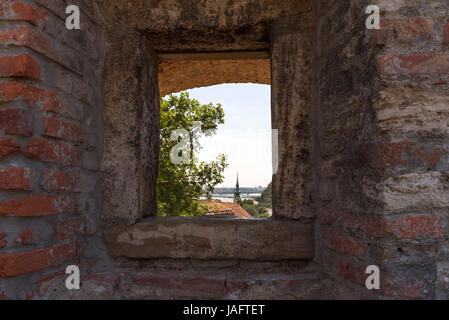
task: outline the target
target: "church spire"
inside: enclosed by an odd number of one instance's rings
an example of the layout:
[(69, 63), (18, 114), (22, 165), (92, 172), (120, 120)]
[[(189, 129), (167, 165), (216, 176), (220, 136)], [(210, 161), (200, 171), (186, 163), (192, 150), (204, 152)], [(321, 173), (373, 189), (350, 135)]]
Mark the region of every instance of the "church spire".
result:
[(240, 194), (239, 183), (238, 176), (238, 172), (237, 174), (237, 178), (235, 191), (234, 196), (234, 202), (239, 202), (237, 201), (241, 200)]

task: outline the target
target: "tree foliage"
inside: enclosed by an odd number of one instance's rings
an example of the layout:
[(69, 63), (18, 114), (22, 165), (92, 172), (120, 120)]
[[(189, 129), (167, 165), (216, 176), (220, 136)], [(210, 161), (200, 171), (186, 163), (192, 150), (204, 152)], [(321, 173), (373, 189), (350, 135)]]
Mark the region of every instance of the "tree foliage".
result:
[[(205, 133), (217, 128), (218, 124), (224, 124), (224, 112), (220, 104), (215, 105), (211, 104), (202, 105), (196, 100), (190, 98), (188, 93), (181, 93), (179, 97), (171, 94), (167, 100), (161, 99), (161, 128), (160, 141), (159, 172), (156, 186), (158, 198), (158, 216), (191, 216), (202, 215), (206, 209), (199, 200), (205, 193), (209, 198), (215, 187), (223, 181), (223, 172), (227, 165), (225, 155), (219, 155), (216, 160), (208, 163), (199, 161), (194, 155), (202, 149), (197, 140)], [(178, 156), (188, 156), (188, 161), (177, 165), (172, 161), (174, 152)], [(186, 135), (173, 136), (173, 132), (179, 131), (180, 128)]]
[(257, 199), (256, 199), (260, 204), (261, 205), (266, 208), (272, 208), (272, 183), (271, 181), (261, 194), (261, 196)]
[(266, 187), (259, 198), (255, 199), (259, 203), (256, 205), (253, 200), (246, 199), (239, 201), (239, 205), (247, 212), (252, 216), (256, 218), (266, 218), (271, 217), (267, 209), (272, 209), (272, 182)]

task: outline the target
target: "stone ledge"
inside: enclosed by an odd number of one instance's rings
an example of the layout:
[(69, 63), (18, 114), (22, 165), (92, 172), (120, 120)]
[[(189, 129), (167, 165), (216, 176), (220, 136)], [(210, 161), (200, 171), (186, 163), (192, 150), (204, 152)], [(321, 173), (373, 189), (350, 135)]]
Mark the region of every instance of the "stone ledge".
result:
[(104, 237), (111, 257), (124, 257), (142, 259), (162, 258), (185, 259), (228, 259), (266, 261), (295, 260), (309, 260), (313, 258), (313, 225), (290, 220), (214, 218), (190, 218), (175, 217), (171, 218), (152, 218), (131, 226), (118, 226), (104, 232)]

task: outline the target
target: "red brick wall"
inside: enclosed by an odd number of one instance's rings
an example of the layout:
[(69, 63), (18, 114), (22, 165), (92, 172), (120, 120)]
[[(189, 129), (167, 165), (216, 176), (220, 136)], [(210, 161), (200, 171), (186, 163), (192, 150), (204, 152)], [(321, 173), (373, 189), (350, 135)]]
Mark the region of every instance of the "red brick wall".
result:
[[(256, 264), (262, 269), (255, 275), (250, 261), (249, 274), (233, 274), (238, 267), (231, 266), (228, 273), (219, 264), (230, 262), (193, 261), (193, 265), (204, 263), (206, 267), (188, 267), (208, 272), (164, 272), (169, 264), (146, 262), (151, 270), (127, 260), (127, 269), (104, 268), (108, 263), (97, 223), (104, 209), (103, 220), (123, 218), (129, 223), (141, 218), (140, 213), (153, 211), (155, 192), (146, 179), (143, 187), (128, 177), (144, 172), (155, 179), (149, 165), (155, 158), (158, 117), (153, 112), (157, 102), (155, 54), (147, 46), (141, 33), (129, 26), (109, 24), (109, 53), (103, 86), (103, 36), (93, 14), (92, 1), (74, 1), (82, 6), (81, 31), (65, 29), (65, 0), (0, 1), (0, 192), (0, 299), (80, 297), (79, 293), (68, 292), (63, 285), (65, 266), (75, 264), (82, 268), (86, 288), (104, 287), (102, 298), (156, 298), (161, 289), (164, 297), (263, 298), (290, 297), (299, 298), (396, 298), (421, 299), (448, 298), (449, 254), (449, 132), (449, 21), (445, 14), (447, 1), (415, 0), (412, 7), (405, 1), (376, 0), (382, 11), (381, 31), (366, 30), (362, 13), (372, 1), (316, 1), (315, 20), (308, 33), (316, 30), (314, 61), (289, 57), (291, 45), (287, 42), (282, 72), (302, 74), (299, 69), (311, 67), (313, 85), (290, 84), (292, 94), (301, 95), (287, 111), (294, 113), (300, 100), (311, 112), (298, 129), (311, 127), (311, 140), (307, 134), (307, 148), (291, 139), (291, 147), (312, 156), (311, 166), (306, 162), (307, 180), (289, 176), (292, 182), (307, 186), (307, 193), (294, 189), (307, 204), (307, 217), (312, 219), (316, 211), (316, 259), (312, 262), (287, 262), (281, 267), (270, 264)], [(379, 265), (381, 272), (381, 291), (369, 291), (365, 288), (366, 266)], [(98, 171), (103, 144), (102, 122), (105, 122), (106, 157), (105, 184), (100, 186)], [(107, 197), (106, 209), (100, 206), (102, 190)], [(87, 275), (97, 266), (105, 272)], [(287, 132), (296, 139), (303, 139), (304, 135)], [(203, 286), (195, 284), (211, 278), (215, 279)], [(311, 89), (312, 99), (301, 101)], [(290, 203), (293, 213), (301, 203)], [(139, 144), (150, 147), (137, 152)], [(115, 170), (118, 164), (129, 171)], [(313, 171), (313, 181), (309, 181), (309, 171)], [(180, 285), (173, 287), (172, 278)]]
[(99, 59), (102, 50), (99, 45), (100, 29), (88, 11), (91, 6), (82, 6), (81, 30), (68, 31), (65, 26), (65, 1), (0, 1), (0, 20), (3, 26), (0, 32), (0, 298), (26, 298), (28, 293), (33, 291), (39, 277), (63, 270), (70, 264), (80, 264), (86, 261), (85, 252), (89, 245), (89, 240), (96, 230), (99, 151), (99, 113), (101, 65)]
[[(377, 4), (369, 1), (332, 3), (320, 6), (321, 15), (327, 13), (334, 17), (345, 17), (345, 22), (335, 23), (329, 31), (325, 19), (321, 20), (319, 74), (320, 88), (318, 121), (320, 130), (315, 156), (318, 162), (317, 185), (317, 260), (332, 279), (330, 297), (341, 298), (447, 299), (447, 286), (443, 280), (448, 275), (449, 199), (448, 171), (449, 147), (448, 141), (449, 91), (449, 53), (447, 43), (448, 17), (441, 13), (447, 9), (445, 1), (415, 1), (412, 8), (408, 2), (380, 0), (376, 3), (381, 7), (381, 30), (367, 30), (360, 16), (368, 4)], [(365, 286), (367, 265), (378, 265), (381, 272), (381, 290), (368, 291)]]

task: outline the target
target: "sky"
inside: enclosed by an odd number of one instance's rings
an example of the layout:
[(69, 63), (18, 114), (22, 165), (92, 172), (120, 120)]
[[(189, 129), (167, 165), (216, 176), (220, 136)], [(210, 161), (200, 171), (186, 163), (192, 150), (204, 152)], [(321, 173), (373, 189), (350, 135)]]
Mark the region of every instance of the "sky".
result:
[(216, 187), (235, 187), (237, 171), (239, 175), (240, 187), (250, 187), (267, 186), (272, 177), (271, 132), (271, 94), (269, 85), (251, 84), (222, 84), (220, 85), (187, 90), (191, 97), (203, 104), (214, 103), (220, 103), (225, 113), (225, 123), (219, 126), (215, 135), (211, 137), (203, 137), (199, 142), (202, 148), (198, 155), (199, 161), (212, 161), (221, 153), (225, 154), (229, 165), (224, 172), (224, 182)]

